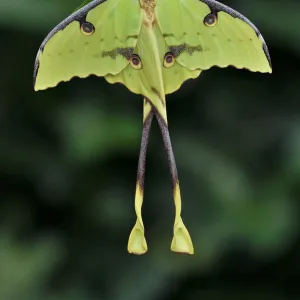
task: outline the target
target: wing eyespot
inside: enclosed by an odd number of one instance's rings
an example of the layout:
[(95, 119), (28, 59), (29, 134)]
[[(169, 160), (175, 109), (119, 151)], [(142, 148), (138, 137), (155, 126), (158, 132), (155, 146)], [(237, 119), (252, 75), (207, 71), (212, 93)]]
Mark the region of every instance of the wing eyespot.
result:
[(205, 17), (203, 23), (204, 21), (204, 24), (208, 27), (213, 27), (217, 24), (218, 20), (217, 15), (215, 13), (211, 13), (209, 14)]
[(81, 31), (84, 35), (90, 36), (91, 35), (95, 32), (95, 29), (92, 23), (87, 22), (83, 22), (80, 27)]
[(172, 67), (175, 63), (175, 59), (174, 55), (171, 52), (167, 52), (164, 57), (164, 63), (163, 61), (164, 67), (168, 68)]
[(137, 54), (133, 54), (130, 59), (130, 63), (131, 67), (137, 70), (141, 69), (143, 66), (142, 67), (142, 62), (140, 58)]

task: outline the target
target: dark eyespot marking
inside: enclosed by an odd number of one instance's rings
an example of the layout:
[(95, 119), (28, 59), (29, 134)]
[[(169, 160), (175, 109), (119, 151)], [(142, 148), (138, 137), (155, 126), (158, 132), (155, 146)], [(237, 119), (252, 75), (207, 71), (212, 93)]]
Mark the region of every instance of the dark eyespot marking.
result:
[(82, 22), (81, 25), (81, 30), (83, 34), (87, 35), (91, 35), (95, 32), (95, 28), (94, 28), (93, 24), (92, 24), (88, 22)]
[(131, 58), (130, 59), (130, 64), (132, 67), (133, 68), (137, 70), (141, 69), (142, 67), (142, 63), (140, 58), (137, 54), (133, 54)]
[(204, 19), (204, 24), (209, 27), (212, 27), (216, 25), (217, 23), (217, 14), (213, 13), (211, 13), (207, 15)]
[(165, 60), (168, 64), (172, 62), (173, 60), (173, 56), (171, 55), (167, 55), (165, 59)]
[(172, 67), (175, 63), (175, 59), (174, 55), (170, 52), (167, 52), (165, 55), (163, 65), (164, 63), (164, 67), (168, 68)]
[(133, 56), (131, 60), (134, 65), (137, 66), (139, 65), (140, 61), (138, 57), (134, 56), (134, 58)]

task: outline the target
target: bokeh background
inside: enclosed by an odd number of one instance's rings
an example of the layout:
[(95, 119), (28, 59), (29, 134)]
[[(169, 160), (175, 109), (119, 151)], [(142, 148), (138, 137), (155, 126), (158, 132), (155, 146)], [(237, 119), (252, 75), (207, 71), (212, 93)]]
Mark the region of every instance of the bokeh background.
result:
[(142, 123), (142, 98), (128, 92), (124, 86), (108, 84), (103, 78), (75, 79), (56, 88), (37, 93), (33, 91), (32, 82), (33, 65), (38, 48), (47, 33), (80, 4), (80, 0), (0, 0), (0, 7), (0, 210), (0, 300), (142, 300), (247, 299), (251, 300), (270, 299), (274, 300), (300, 299), (299, 279), (300, 270), (299, 208), (300, 186), (300, 102), (299, 96), (300, 64), (300, 2), (289, 0), (224, 1), (250, 18), (260, 29), (269, 47), (273, 65), (273, 75), (254, 73), (243, 70), (214, 68), (204, 73), (197, 79), (186, 82), (178, 92), (168, 97), (168, 112), (170, 131), (178, 168), (183, 200), (183, 218), (194, 240), (195, 256), (178, 255), (170, 251), (174, 213), (169, 172), (158, 125), (153, 123), (148, 152), (143, 213), (149, 250), (146, 255), (138, 257), (127, 254), (127, 238), (135, 221), (134, 204), (134, 193)]

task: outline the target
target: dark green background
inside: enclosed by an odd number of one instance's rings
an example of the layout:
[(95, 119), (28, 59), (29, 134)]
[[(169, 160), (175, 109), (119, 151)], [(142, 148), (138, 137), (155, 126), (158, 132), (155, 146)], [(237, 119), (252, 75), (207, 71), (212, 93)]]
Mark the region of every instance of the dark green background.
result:
[(127, 300), (262, 299), (299, 299), (300, 251), (299, 233), (300, 161), (300, 103), (299, 99), (300, 59), (300, 1), (278, 0), (225, 1), (250, 18), (260, 29), (269, 47), (273, 65), (273, 75), (253, 73), (243, 70), (214, 68), (204, 73), (197, 79), (186, 82), (179, 92), (167, 97), (170, 132), (178, 168), (183, 200), (183, 218), (194, 240), (195, 256), (178, 255), (170, 251), (174, 213), (169, 172), (162, 142), (156, 121), (152, 129), (148, 154), (143, 213), (149, 250), (145, 256), (131, 256), (126, 251), (128, 235), (135, 221), (134, 206), (134, 193), (142, 123), (142, 98), (130, 93), (122, 85), (110, 85), (102, 78), (75, 79), (56, 88), (37, 93), (33, 91), (32, 82), (33, 65), (38, 48), (47, 33), (80, 4), (80, 0), (0, 0), (0, 7), (0, 233), (0, 300)]

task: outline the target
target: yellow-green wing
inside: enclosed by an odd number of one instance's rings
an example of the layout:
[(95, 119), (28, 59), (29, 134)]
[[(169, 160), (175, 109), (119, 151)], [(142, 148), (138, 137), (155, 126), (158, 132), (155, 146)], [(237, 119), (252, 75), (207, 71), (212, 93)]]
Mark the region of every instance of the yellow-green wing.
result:
[[(122, 82), (132, 93), (140, 94), (152, 100), (151, 95), (153, 88), (161, 95), (170, 94), (179, 89), (183, 82), (191, 78), (197, 78), (202, 70), (191, 70), (184, 67), (175, 61), (174, 65), (168, 68), (164, 67), (164, 58), (166, 53), (171, 52), (165, 41), (157, 25), (155, 24), (152, 29), (155, 36), (155, 45), (149, 41), (151, 40), (146, 33), (146, 27), (142, 27), (137, 45), (134, 52), (139, 55), (143, 63), (143, 68), (140, 70), (133, 69), (131, 65), (129, 65), (115, 76), (110, 74), (105, 77), (110, 83)], [(158, 62), (155, 65), (155, 52), (157, 57)]]
[[(181, 65), (193, 70), (198, 69), (206, 70), (213, 66), (226, 67), (231, 65), (237, 68), (245, 68), (251, 71), (267, 72), (272, 73), (270, 57), (266, 44), (262, 36), (258, 30), (249, 20), (239, 13), (232, 9), (214, 0), (166, 0), (162, 1), (157, 1), (156, 11), (158, 23), (161, 31), (171, 51)], [(172, 16), (171, 19), (167, 16)]]
[(128, 64), (136, 45), (141, 26), (141, 9), (138, 1), (134, 0), (95, 0), (82, 7), (54, 28), (48, 35), (40, 47), (36, 58), (34, 74), (34, 86), (35, 90), (42, 90), (47, 88), (56, 86), (59, 82), (68, 81), (75, 76), (83, 78), (93, 74), (99, 76), (104, 76), (108, 74), (116, 74), (123, 70)]

